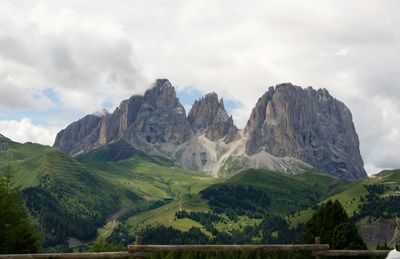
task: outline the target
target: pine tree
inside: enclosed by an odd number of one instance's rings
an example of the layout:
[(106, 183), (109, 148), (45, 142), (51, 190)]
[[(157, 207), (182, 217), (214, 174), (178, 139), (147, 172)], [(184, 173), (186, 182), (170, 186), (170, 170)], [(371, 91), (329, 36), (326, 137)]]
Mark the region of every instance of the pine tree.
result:
[(319, 236), (321, 239), (321, 243), (330, 244), (332, 249), (366, 249), (366, 246), (359, 235), (356, 227), (349, 217), (339, 201), (335, 200), (334, 202), (330, 201), (320, 206), (316, 213), (313, 216), (305, 225), (301, 238), (301, 243), (314, 243), (315, 237)]
[(12, 170), (10, 165), (7, 165), (4, 175), (0, 175), (0, 254), (17, 253), (37, 253), (40, 248), (40, 237), (39, 233), (31, 223), (20, 199), (20, 187), (14, 187), (11, 180), (11, 174)]

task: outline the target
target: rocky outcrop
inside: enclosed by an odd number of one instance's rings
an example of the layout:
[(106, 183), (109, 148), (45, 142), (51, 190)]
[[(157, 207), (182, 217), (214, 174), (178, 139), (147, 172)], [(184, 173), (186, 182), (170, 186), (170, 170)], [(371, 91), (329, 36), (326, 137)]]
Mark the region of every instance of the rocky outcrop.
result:
[(158, 79), (152, 88), (147, 91), (144, 96), (144, 101), (139, 113), (135, 121), (129, 129), (126, 137), (134, 141), (134, 139), (139, 137), (152, 144), (162, 144), (166, 143), (176, 145), (182, 144), (188, 140), (193, 133), (187, 120), (186, 116), (186, 112), (176, 96), (175, 89), (167, 79)]
[(104, 117), (96, 114), (91, 114), (71, 124), (65, 129), (59, 132), (56, 137), (55, 141), (54, 146), (63, 152), (67, 154), (74, 155), (84, 150), (92, 148), (97, 141), (99, 136), (99, 126), (102, 121)]
[(236, 127), (233, 122), (232, 116), (229, 116), (224, 106), (223, 99), (219, 100), (216, 93), (211, 93), (200, 99), (195, 101), (188, 115), (188, 120), (194, 132), (204, 133), (207, 138), (211, 140), (215, 140), (219, 139), (224, 138), (226, 143), (231, 142), (236, 135), (238, 131)]
[(246, 154), (251, 155), (265, 151), (277, 157), (294, 157), (321, 170), (341, 178), (350, 179), (356, 179), (366, 175), (359, 149), (359, 141), (354, 127), (350, 110), (341, 102), (333, 98), (326, 89), (315, 90), (310, 87), (306, 89), (288, 83), (271, 87), (258, 101), (244, 130), (248, 136), (246, 147)]
[(98, 114), (89, 115), (78, 121), (71, 124), (65, 129), (58, 133), (54, 146), (65, 153), (73, 156), (113, 142), (122, 138), (124, 138), (137, 147), (142, 147), (146, 146), (148, 150), (154, 149), (153, 145), (169, 144), (178, 145), (187, 141), (193, 133), (191, 128), (187, 120), (185, 110), (176, 96), (175, 90), (167, 79), (159, 79), (155, 83), (143, 96), (133, 96), (127, 100), (123, 101), (112, 114), (105, 112)]
[(382, 245), (387, 244), (390, 246), (395, 246), (397, 239), (398, 232), (400, 228), (400, 218), (389, 219), (379, 218), (369, 224), (361, 226), (359, 231), (360, 235), (365, 243), (372, 246), (376, 246), (378, 244)]
[(105, 111), (89, 115), (78, 121), (73, 123), (63, 130), (58, 133), (54, 145), (58, 149), (65, 153), (73, 156), (78, 154), (109, 143), (121, 138), (126, 132), (128, 127), (135, 121), (141, 106), (143, 103), (143, 96), (133, 96), (127, 100), (124, 100), (116, 110), (111, 114)]
[(111, 142), (122, 137), (126, 132), (130, 125), (131, 125), (135, 122), (140, 110), (144, 100), (143, 96), (135, 96), (123, 101), (116, 109), (112, 114), (105, 116), (101, 122), (99, 130), (99, 138), (97, 142), (101, 145), (103, 145)]

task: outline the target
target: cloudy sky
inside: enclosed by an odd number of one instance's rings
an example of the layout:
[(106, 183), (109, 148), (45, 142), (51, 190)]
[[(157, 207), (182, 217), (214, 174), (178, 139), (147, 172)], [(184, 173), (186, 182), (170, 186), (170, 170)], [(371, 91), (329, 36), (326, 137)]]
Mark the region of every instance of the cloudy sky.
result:
[(133, 94), (142, 94), (156, 78), (168, 78), (176, 87), (179, 97), (186, 107), (203, 94), (214, 90), (224, 98), (239, 128), (244, 125), (256, 101), (270, 86), (283, 82), (328, 89), (332, 95), (346, 103), (352, 111), (356, 128), (360, 137), (362, 154), (369, 174), (384, 168), (400, 168), (400, 31), (397, 27), (400, 23), (400, 1), (371, 0), (367, 2), (340, 0), (266, 1), (204, 0), (200, 1), (160, 0), (123, 0), (69, 1), (1, 0), (0, 5), (0, 133), (20, 142), (31, 141), (51, 145), (58, 130), (82, 116), (105, 108), (111, 110), (122, 100)]

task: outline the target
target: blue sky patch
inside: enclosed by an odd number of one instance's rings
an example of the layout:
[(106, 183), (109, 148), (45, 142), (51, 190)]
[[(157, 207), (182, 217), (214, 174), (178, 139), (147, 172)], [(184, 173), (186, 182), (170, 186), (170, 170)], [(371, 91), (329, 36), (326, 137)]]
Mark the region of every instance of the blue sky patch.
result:
[[(184, 89), (177, 91), (177, 96), (182, 104), (185, 108), (189, 107), (193, 107), (192, 106), (196, 99), (197, 100), (206, 95), (204, 94), (207, 94), (193, 87), (188, 87)], [(241, 107), (243, 105), (238, 101), (232, 100), (228, 100), (218, 94), (219, 99), (221, 96), (224, 100), (225, 109), (227, 110), (229, 114), (232, 114), (232, 111), (237, 108)], [(189, 113), (188, 109), (186, 112)]]

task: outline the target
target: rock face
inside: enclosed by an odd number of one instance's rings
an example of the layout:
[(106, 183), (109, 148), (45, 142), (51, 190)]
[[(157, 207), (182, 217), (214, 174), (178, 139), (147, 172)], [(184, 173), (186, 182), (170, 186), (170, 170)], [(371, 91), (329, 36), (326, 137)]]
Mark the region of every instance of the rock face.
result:
[(197, 132), (204, 133), (207, 138), (213, 141), (219, 139), (224, 138), (225, 142), (227, 143), (231, 142), (236, 135), (238, 131), (236, 127), (233, 122), (232, 116), (229, 116), (224, 106), (223, 99), (219, 101), (216, 93), (210, 93), (204, 97), (199, 100), (196, 100), (191, 109), (188, 115), (188, 120), (194, 132), (197, 133)]
[(91, 114), (71, 124), (65, 129), (58, 133), (55, 140), (54, 147), (56, 147), (63, 152), (67, 154), (74, 155), (78, 153), (83, 150), (93, 148), (99, 137), (99, 126), (103, 118), (103, 117), (97, 115)]
[(310, 87), (306, 89), (290, 84), (283, 84), (270, 88), (258, 101), (244, 130), (249, 135), (246, 144), (246, 154), (251, 155), (264, 151), (278, 157), (294, 157), (321, 170), (341, 178), (350, 179), (356, 179), (366, 175), (359, 149), (359, 141), (352, 120), (351, 112), (343, 103), (333, 98), (326, 89), (315, 90)]
[(111, 114), (103, 112), (103, 115), (88, 115), (82, 119), (73, 123), (63, 130), (58, 133), (55, 141), (54, 146), (65, 153), (73, 156), (110, 143), (122, 138), (124, 138), (135, 146), (169, 144), (178, 145), (187, 141), (192, 136), (193, 132), (187, 120), (185, 110), (178, 100), (174, 89), (168, 80), (164, 79), (159, 79), (155, 83), (143, 96), (133, 96), (127, 100), (124, 100), (116, 110)]
[(265, 168), (290, 173), (294, 173), (312, 167), (344, 179), (356, 179), (366, 175), (359, 149), (359, 142), (352, 120), (352, 115), (345, 105), (331, 96), (326, 90), (315, 90), (310, 87), (306, 89), (289, 84), (283, 84), (272, 87), (260, 98), (252, 112), (244, 130), (237, 130), (232, 118), (225, 109), (223, 101), (214, 93), (208, 94), (194, 103), (188, 115), (176, 95), (175, 89), (167, 79), (158, 79), (143, 96), (134, 96), (122, 102), (112, 114), (107, 113), (87, 116), (58, 133), (54, 146), (72, 156), (87, 152), (116, 142), (123, 143), (126, 150), (131, 150), (125, 146), (130, 144), (133, 149), (152, 155), (160, 155), (173, 160), (187, 169), (203, 171), (212, 174), (230, 175), (246, 168)]
[(360, 234), (363, 240), (367, 244), (374, 245), (379, 244), (383, 244), (387, 243), (390, 246), (395, 246), (396, 242), (398, 238), (400, 227), (400, 218), (390, 219), (379, 218), (367, 225), (360, 227)]
[(129, 126), (135, 121), (141, 106), (143, 103), (143, 96), (132, 96), (129, 100), (124, 100), (111, 115), (107, 112), (103, 112), (100, 114), (94, 114), (88, 115), (78, 121), (73, 123), (63, 130), (58, 133), (54, 145), (56, 147), (63, 152), (73, 156), (111, 142), (123, 136)]
[(130, 125), (135, 122), (140, 110), (144, 100), (143, 96), (133, 96), (127, 100), (124, 100), (116, 110), (111, 114), (106, 115), (101, 122), (99, 130), (99, 136), (98, 143), (101, 145), (106, 144), (115, 140), (123, 136), (127, 130)]
[(168, 143), (178, 145), (187, 141), (193, 133), (186, 118), (186, 112), (176, 96), (176, 92), (169, 81), (165, 79), (159, 79), (150, 90), (146, 91), (143, 104), (137, 117), (131, 128), (130, 128), (127, 136), (130, 140), (136, 137), (140, 137), (149, 143), (154, 144), (161, 144)]

